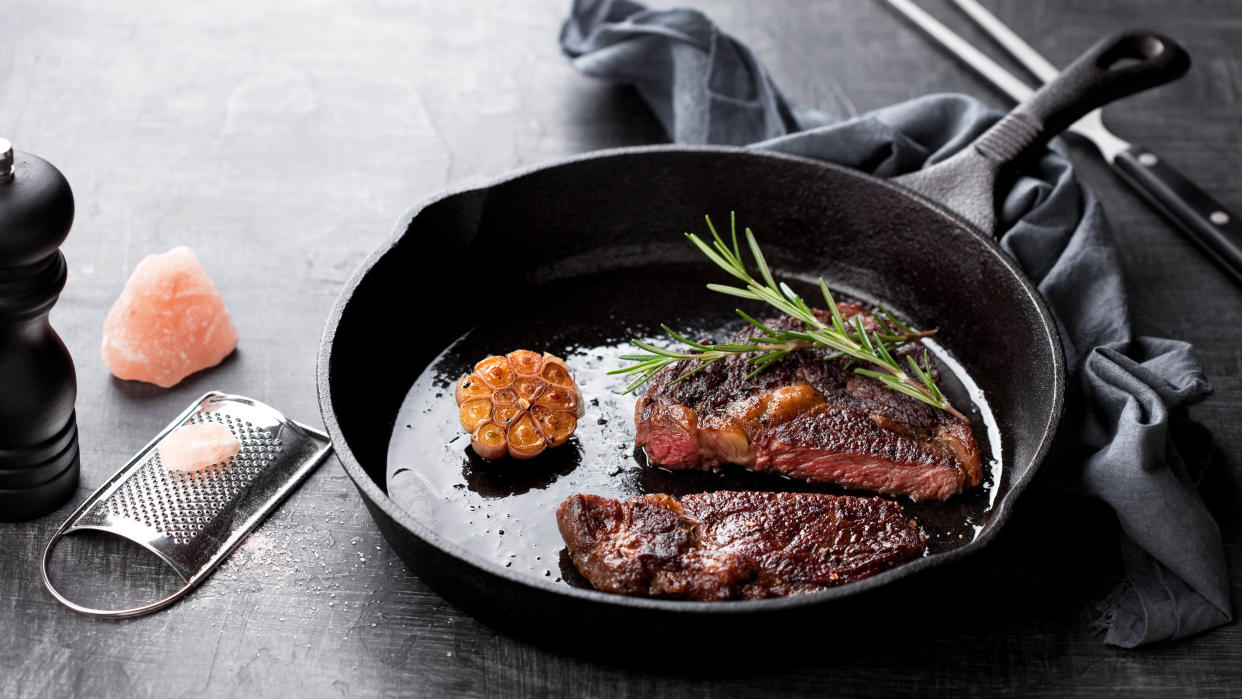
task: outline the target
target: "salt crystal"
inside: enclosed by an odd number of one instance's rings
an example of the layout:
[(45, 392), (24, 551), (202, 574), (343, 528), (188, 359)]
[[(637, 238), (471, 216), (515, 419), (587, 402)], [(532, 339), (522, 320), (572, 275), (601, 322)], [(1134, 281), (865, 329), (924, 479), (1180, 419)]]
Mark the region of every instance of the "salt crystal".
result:
[(239, 453), (241, 444), (227, 426), (217, 423), (199, 423), (180, 427), (161, 440), (157, 448), (161, 464), (168, 468), (186, 471), (195, 471), (204, 469), (214, 464), (223, 463)]
[(146, 256), (138, 265), (105, 318), (101, 354), (110, 371), (119, 378), (145, 381), (168, 389), (192, 373), (218, 364), (235, 349), (238, 337), (217, 288), (188, 247), (176, 247), (166, 253)]

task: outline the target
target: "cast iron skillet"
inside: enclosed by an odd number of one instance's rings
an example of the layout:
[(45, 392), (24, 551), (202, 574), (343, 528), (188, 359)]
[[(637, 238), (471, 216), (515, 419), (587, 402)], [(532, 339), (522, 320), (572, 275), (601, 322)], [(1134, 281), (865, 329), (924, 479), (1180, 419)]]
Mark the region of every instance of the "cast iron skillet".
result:
[[(1130, 31), (1106, 38), (959, 154), (937, 166), (892, 182), (808, 159), (742, 149), (670, 146), (602, 151), (505, 177), (490, 186), (442, 195), (420, 205), (401, 220), (392, 238), (372, 254), (348, 282), (328, 320), (318, 359), (318, 389), (323, 417), (340, 459), (386, 539), (411, 569), (446, 597), (497, 623), (570, 636), (589, 628), (650, 630), (674, 622), (681, 633), (773, 622), (960, 558), (992, 541), (1048, 450), (1063, 409), (1066, 370), (1056, 325), (1036, 290), (993, 240), (995, 183), (1003, 168), (1040, 149), (1047, 138), (1105, 102), (1178, 78), (1190, 66), (1186, 53), (1168, 38)], [(439, 352), (478, 322), (478, 309), (495, 307), (558, 280), (697, 265), (696, 279), (712, 279), (711, 267), (677, 235), (709, 213), (723, 214), (744, 207), (748, 227), (780, 234), (764, 240), (768, 259), (781, 274), (812, 279), (821, 275), (835, 288), (890, 302), (906, 318), (941, 328), (936, 340), (962, 364), (987, 396), (1000, 430), (1006, 481), (978, 537), (958, 549), (924, 558), (856, 583), (808, 595), (757, 601), (710, 603), (634, 598), (575, 588), (505, 569), (447, 541), (440, 531), (400, 509), (385, 493), (386, 453), (398, 408), (411, 384)], [(458, 275), (466, 268), (488, 284), (466, 284)], [(411, 300), (434, 295), (432, 305)]]

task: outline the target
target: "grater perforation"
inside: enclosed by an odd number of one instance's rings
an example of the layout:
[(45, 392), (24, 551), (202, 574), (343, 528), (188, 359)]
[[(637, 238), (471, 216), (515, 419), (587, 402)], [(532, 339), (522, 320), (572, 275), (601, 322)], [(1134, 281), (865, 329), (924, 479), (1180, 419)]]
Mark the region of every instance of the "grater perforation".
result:
[[(204, 579), (330, 452), (329, 439), (321, 432), (288, 419), (270, 407), (248, 398), (211, 392), (193, 404), (106, 482), (60, 527), (46, 547), (43, 560), (44, 583), (55, 598), (78, 612), (102, 616), (132, 616), (156, 610), (179, 598)], [(140, 608), (125, 610), (97, 610), (79, 606), (58, 594), (47, 575), (47, 560), (57, 540), (67, 533), (86, 529), (108, 532), (130, 539), (158, 555), (186, 579), (186, 586), (168, 598)], [(161, 463), (157, 445), (178, 427), (208, 422), (224, 425), (241, 444), (239, 452), (227, 460), (196, 470), (171, 469)]]
[[(127, 480), (111, 495), (102, 501), (104, 507), (113, 518), (127, 519), (152, 529), (171, 539), (174, 544), (188, 544), (223, 510), (246, 490), (257, 476), (279, 455), (282, 443), (270, 430), (257, 428), (253, 423), (219, 412), (199, 412), (191, 415), (183, 424), (197, 424), (213, 422), (225, 425), (241, 444), (239, 454), (224, 461), (192, 472), (163, 468), (158, 450), (154, 450), (136, 472), (135, 477)], [(157, 510), (148, 509), (149, 501), (160, 503)]]

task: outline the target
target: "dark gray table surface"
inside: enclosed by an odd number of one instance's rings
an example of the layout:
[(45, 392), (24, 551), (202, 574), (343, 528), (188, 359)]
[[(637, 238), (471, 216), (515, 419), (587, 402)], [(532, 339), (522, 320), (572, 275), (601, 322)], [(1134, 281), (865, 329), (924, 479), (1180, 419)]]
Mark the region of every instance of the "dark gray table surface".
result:
[[(51, 318), (77, 362), (83, 479), (73, 504), (34, 522), (0, 525), (0, 696), (501, 694), (672, 695), (831, 693), (1173, 693), (1242, 691), (1242, 633), (1235, 624), (1177, 644), (1134, 651), (1106, 647), (1090, 632), (1094, 604), (1118, 578), (1115, 525), (1100, 506), (1043, 488), (1030, 493), (997, 546), (957, 568), (961, 594), (922, 599), (899, 628), (802, 630), (797, 646), (760, 662), (678, 663), (679, 648), (782, 644), (782, 639), (652, 639), (668, 646), (668, 663), (592, 654), (586, 638), (578, 654), (532, 645), (471, 618), (430, 591), (391, 554), (338, 463), (330, 458), (215, 576), (184, 602), (147, 618), (113, 623), (77, 616), (55, 603), (42, 588), (35, 561), (55, 525), (186, 405), (208, 388), (243, 393), (269, 402), (301, 421), (318, 421), (313, 367), (322, 323), (348, 275), (411, 203), (447, 187), (591, 149), (659, 141), (660, 129), (632, 91), (580, 78), (564, 62), (554, 41), (566, 2), (300, 1), (181, 3), (8, 0), (0, 22), (0, 134), (59, 165), (74, 187), (79, 214), (66, 246), (71, 278)], [(1147, 26), (1184, 40), (1196, 63), (1184, 80), (1105, 110), (1117, 134), (1155, 148), (1237, 212), (1242, 204), (1242, 4), (1224, 0), (1141, 0), (1106, 2), (994, 0), (987, 5), (1059, 65), (1100, 36), (1122, 26)], [(1192, 341), (1217, 393), (1191, 412), (1216, 438), (1217, 450), (1202, 489), (1223, 530), (1236, 599), (1242, 599), (1242, 430), (1242, 290), (1132, 194), (1086, 147), (1075, 145), (1081, 175), (1102, 197), (1122, 249), (1138, 331)], [(1005, 107), (1005, 101), (879, 4), (857, 0), (689, 0), (754, 48), (792, 99), (843, 115), (932, 92), (963, 90)], [(116, 381), (98, 358), (103, 317), (136, 263), (145, 255), (191, 245), (222, 290), (241, 338), (236, 356), (168, 391)], [(151, 591), (160, 571), (121, 550), (77, 547), (66, 554), (74, 591), (112, 601)], [(922, 3), (982, 46), (986, 43), (945, 2)]]

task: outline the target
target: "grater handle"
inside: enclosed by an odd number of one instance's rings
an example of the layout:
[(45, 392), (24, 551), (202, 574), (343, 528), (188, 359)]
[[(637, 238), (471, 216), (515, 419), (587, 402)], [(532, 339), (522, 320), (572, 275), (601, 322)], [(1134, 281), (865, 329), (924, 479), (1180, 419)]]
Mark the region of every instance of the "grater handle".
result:
[(63, 524), (54, 534), (45, 547), (40, 564), (43, 583), (50, 594), (59, 602), (74, 611), (85, 615), (108, 618), (124, 618), (140, 616), (166, 607), (183, 597), (194, 588), (197, 581), (193, 578), (187, 581), (185, 585), (170, 595), (160, 600), (138, 607), (116, 610), (102, 610), (81, 605), (68, 599), (55, 588), (48, 573), (48, 564), (52, 551), (57, 543), (67, 532)]

